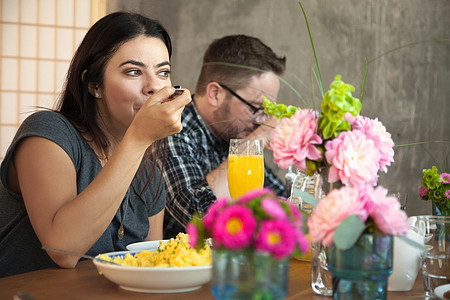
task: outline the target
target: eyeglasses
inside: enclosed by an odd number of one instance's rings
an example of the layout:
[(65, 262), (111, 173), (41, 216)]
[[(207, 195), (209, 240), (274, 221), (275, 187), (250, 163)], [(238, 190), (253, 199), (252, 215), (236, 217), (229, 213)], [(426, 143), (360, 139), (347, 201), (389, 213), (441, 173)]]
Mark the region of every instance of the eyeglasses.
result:
[(248, 106), (251, 110), (253, 114), (254, 118), (254, 120), (258, 122), (263, 121), (264, 121), (267, 116), (264, 112), (264, 107), (256, 107), (244, 99), (231, 89), (227, 86), (223, 84), (219, 83), (218, 83), (220, 86), (226, 90), (232, 95)]

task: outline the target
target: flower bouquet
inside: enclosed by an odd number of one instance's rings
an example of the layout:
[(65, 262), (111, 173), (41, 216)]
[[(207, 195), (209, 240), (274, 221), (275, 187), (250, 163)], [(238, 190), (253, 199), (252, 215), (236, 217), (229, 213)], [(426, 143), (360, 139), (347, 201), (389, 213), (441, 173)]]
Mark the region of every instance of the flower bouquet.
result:
[(318, 203), (307, 222), (312, 242), (319, 242), (328, 247), (327, 260), (329, 269), (332, 274), (333, 290), (336, 299), (350, 297), (354, 299), (386, 299), (387, 293), (387, 280), (392, 271), (393, 243), (393, 236), (405, 236), (410, 226), (408, 222), (406, 213), (402, 210), (396, 198), (387, 196), (387, 190), (380, 186), (375, 189), (367, 183), (356, 187), (343, 187), (332, 191)]
[(365, 183), (377, 185), (379, 169), (387, 173), (387, 168), (393, 160), (394, 152), (393, 148), (394, 142), (384, 126), (378, 119), (372, 119), (359, 115), (361, 108), (361, 101), (351, 95), (355, 88), (351, 85), (343, 82), (338, 74), (331, 85), (329, 90), (324, 96), (321, 106), (322, 112), (290, 107), (265, 100), (264, 105), (267, 114), (281, 117), (281, 122), (274, 130), (270, 146), (274, 154), (274, 162), (281, 168), (285, 169), (293, 165), (310, 176), (317, 172), (321, 173), (327, 170), (328, 174), (326, 180), (330, 183), (340, 182), (345, 185), (355, 186)]
[(238, 299), (252, 299), (257, 296), (261, 299), (282, 299), (287, 293), (289, 257), (296, 251), (306, 252), (308, 248), (308, 242), (301, 230), (302, 223), (302, 215), (296, 206), (283, 199), (267, 188), (250, 191), (238, 199), (221, 198), (212, 204), (203, 217), (197, 213), (186, 228), (190, 238), (191, 247), (202, 247), (205, 239), (211, 238), (213, 251), (213, 293), (217, 298)]
[(432, 200), (434, 208), (433, 210), (433, 214), (444, 215), (450, 215), (450, 174), (444, 173), (439, 174), (438, 170), (435, 165), (430, 169), (424, 169), (423, 171), (422, 184), (419, 189), (419, 194), (422, 200)]

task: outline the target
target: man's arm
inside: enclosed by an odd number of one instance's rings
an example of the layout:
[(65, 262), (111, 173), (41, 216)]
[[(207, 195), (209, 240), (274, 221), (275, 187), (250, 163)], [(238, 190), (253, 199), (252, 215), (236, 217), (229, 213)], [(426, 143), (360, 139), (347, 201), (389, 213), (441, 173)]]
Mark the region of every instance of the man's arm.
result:
[(228, 159), (224, 160), (217, 168), (208, 173), (205, 177), (211, 190), (217, 198), (227, 197), (229, 198), (230, 196), (228, 184), (228, 176), (227, 171), (228, 163)]
[[(198, 211), (205, 212), (209, 205), (217, 199), (205, 178), (206, 174), (206, 164), (202, 160), (200, 153), (189, 143), (189, 139), (185, 140), (183, 138), (171, 137), (168, 140), (167, 151), (168, 153), (166, 165), (162, 171), (163, 177), (166, 183), (166, 218), (169, 217), (175, 219), (164, 223), (169, 224), (178, 224), (184, 228), (191, 219), (194, 213)], [(164, 228), (164, 232), (169, 232), (172, 228)]]

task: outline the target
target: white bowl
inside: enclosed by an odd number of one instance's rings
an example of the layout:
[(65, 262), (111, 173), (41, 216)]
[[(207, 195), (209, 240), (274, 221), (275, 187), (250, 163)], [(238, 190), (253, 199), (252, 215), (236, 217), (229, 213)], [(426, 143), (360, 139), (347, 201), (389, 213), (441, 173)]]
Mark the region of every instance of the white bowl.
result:
[[(97, 268), (106, 278), (115, 283), (125, 290), (147, 293), (174, 293), (190, 291), (198, 289), (204, 284), (210, 281), (212, 276), (212, 266), (176, 267), (131, 267), (111, 264), (99, 261), (94, 259), (93, 262)], [(111, 252), (106, 254), (113, 258), (116, 256), (124, 257), (128, 253), (133, 255), (140, 251), (122, 251), (120, 252)]]

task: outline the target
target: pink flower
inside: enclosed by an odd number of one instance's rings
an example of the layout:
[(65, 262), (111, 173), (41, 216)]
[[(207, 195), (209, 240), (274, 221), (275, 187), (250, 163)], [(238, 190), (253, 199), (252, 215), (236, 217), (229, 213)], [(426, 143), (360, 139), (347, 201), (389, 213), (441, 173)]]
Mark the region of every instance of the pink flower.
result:
[(369, 187), (369, 200), (373, 205), (369, 212), (370, 217), (373, 219), (376, 225), (383, 233), (391, 235), (406, 235), (407, 231), (410, 227), (407, 215), (401, 208), (399, 201), (396, 197), (388, 197), (387, 195), (388, 191), (384, 188), (380, 186), (373, 190), (372, 187)]
[(285, 219), (286, 217), (286, 212), (281, 206), (278, 202), (270, 198), (263, 198), (261, 201), (261, 206), (266, 213), (270, 216), (276, 219)]
[(218, 215), (213, 226), (212, 238), (218, 246), (222, 245), (227, 248), (234, 250), (242, 249), (251, 244), (254, 231), (256, 227), (256, 220), (252, 214), (252, 211), (248, 208), (237, 204), (228, 207), (223, 210), (221, 214)]
[(441, 175), (440, 173), (441, 183), (444, 184), (449, 184), (450, 182), (450, 174), (446, 173), (442, 173)]
[(418, 192), (419, 194), (422, 198), (426, 196), (428, 191), (429, 191), (429, 189), (424, 187), (425, 186), (421, 185)]
[(276, 258), (280, 259), (285, 257), (289, 255), (294, 251), (296, 244), (296, 236), (295, 229), (290, 225), (288, 221), (284, 220), (265, 220), (261, 222), (261, 228), (258, 234), (255, 245), (255, 249), (258, 251), (267, 251), (273, 254)]
[(446, 190), (445, 193), (445, 197), (448, 199), (450, 199), (450, 190)]
[(347, 131), (342, 133), (333, 140), (327, 142), (325, 146), (326, 150), (325, 155), (327, 160), (331, 165), (329, 172), (328, 181), (332, 183), (340, 180), (345, 185), (357, 186), (366, 183), (375, 185), (378, 179), (378, 163), (380, 155), (374, 146), (374, 140), (366, 138), (364, 132), (358, 131)]
[(299, 250), (303, 253), (305, 253), (308, 251), (309, 247), (309, 242), (307, 238), (305, 236), (300, 230), (297, 230), (295, 231), (296, 235), (296, 239), (298, 246)]
[(219, 199), (213, 203), (209, 206), (205, 215), (203, 218), (203, 222), (206, 230), (211, 230), (213, 222), (214, 222), (217, 217), (218, 213), (219, 210), (224, 207), (227, 203), (227, 198), (224, 197)]
[(323, 245), (328, 246), (333, 245), (334, 232), (344, 219), (351, 215), (358, 215), (364, 223), (369, 215), (366, 208), (365, 197), (360, 195), (360, 189), (348, 187), (344, 187), (338, 190), (332, 190), (326, 197), (319, 201), (316, 207), (313, 211), (307, 222), (312, 243), (313, 242), (322, 241)]
[(387, 132), (385, 126), (377, 119), (372, 119), (362, 116), (357, 116), (355, 121), (351, 123), (352, 130), (360, 130), (365, 134), (367, 138), (372, 140), (380, 154), (380, 158), (378, 162), (380, 170), (387, 172), (387, 168), (394, 160), (394, 153), (393, 146), (394, 148), (394, 143), (391, 137), (391, 134)]
[(189, 243), (192, 248), (195, 248), (198, 241), (198, 230), (195, 224), (191, 223), (189, 223), (186, 227), (186, 233), (188, 234), (189, 238)]
[(319, 145), (323, 142), (321, 138), (317, 133), (317, 119), (313, 111), (305, 109), (297, 110), (293, 116), (289, 118), (283, 118), (280, 124), (275, 129), (273, 132), (272, 139), (270, 146), (274, 154), (274, 161), (279, 167), (284, 169), (287, 168), (293, 164), (298, 168), (302, 170), (306, 170), (306, 159), (315, 160), (320, 160), (322, 156), (321, 152), (317, 149), (315, 145)]
[(247, 202), (253, 200), (253, 199), (261, 196), (267, 194), (274, 195), (273, 191), (269, 188), (265, 187), (263, 188), (259, 188), (249, 191), (243, 195), (238, 199), (238, 201), (243, 202)]
[(287, 203), (290, 210), (291, 214), (293, 218), (294, 225), (297, 226), (301, 226), (302, 224), (302, 216), (297, 206), (298, 205), (296, 205), (292, 203)]
[(349, 122), (351, 126), (353, 123), (359, 115), (355, 117), (356, 116), (353, 116), (350, 112), (346, 112), (344, 115), (344, 120)]

